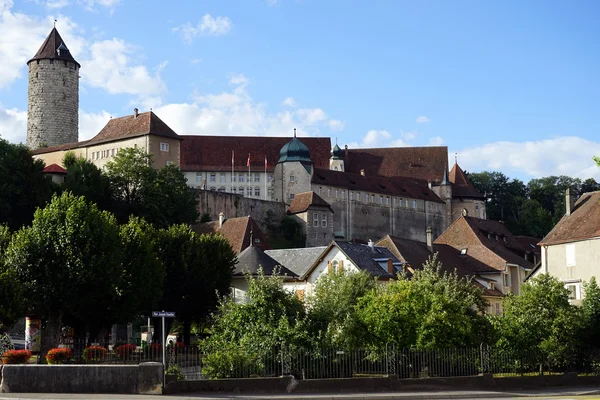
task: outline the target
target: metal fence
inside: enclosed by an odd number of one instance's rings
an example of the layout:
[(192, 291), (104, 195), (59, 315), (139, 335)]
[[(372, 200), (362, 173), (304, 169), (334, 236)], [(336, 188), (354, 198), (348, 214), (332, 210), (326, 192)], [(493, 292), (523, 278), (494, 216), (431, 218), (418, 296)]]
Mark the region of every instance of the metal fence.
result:
[[(197, 347), (187, 347), (177, 344), (166, 347), (166, 361), (169, 373), (177, 374), (182, 379), (238, 378), (269, 377), (293, 375), (298, 379), (342, 378), (396, 375), (403, 378), (448, 377), (471, 376), (489, 372), (497, 376), (560, 374), (567, 372), (595, 375), (600, 374), (600, 348), (573, 352), (561, 357), (550, 357), (534, 351), (517, 352), (483, 345), (476, 348), (454, 348), (431, 350), (398, 349), (391, 344), (382, 349), (365, 349), (345, 350), (328, 348), (311, 350), (297, 349), (283, 345), (277, 349), (259, 352), (244, 348), (235, 349), (224, 353), (202, 354)], [(104, 346), (107, 350), (101, 354), (93, 353), (83, 344), (72, 343), (67, 346), (72, 348), (74, 363), (104, 363), (131, 364), (152, 361), (162, 362), (162, 347), (158, 344), (143, 346), (130, 345), (114, 346)]]

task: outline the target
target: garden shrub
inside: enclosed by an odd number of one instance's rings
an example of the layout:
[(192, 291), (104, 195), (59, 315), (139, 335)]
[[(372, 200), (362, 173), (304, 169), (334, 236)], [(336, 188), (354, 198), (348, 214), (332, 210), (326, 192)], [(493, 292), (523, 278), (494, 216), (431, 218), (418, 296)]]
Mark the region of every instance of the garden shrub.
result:
[(47, 364), (64, 364), (70, 362), (72, 359), (72, 350), (69, 348), (54, 348), (47, 352), (46, 359)]
[(28, 350), (9, 350), (4, 352), (2, 356), (2, 364), (24, 364), (28, 362), (32, 355), (32, 353)]
[(107, 353), (107, 349), (101, 346), (89, 346), (84, 349), (83, 354), (83, 359), (86, 363), (90, 363), (101, 362), (106, 358)]

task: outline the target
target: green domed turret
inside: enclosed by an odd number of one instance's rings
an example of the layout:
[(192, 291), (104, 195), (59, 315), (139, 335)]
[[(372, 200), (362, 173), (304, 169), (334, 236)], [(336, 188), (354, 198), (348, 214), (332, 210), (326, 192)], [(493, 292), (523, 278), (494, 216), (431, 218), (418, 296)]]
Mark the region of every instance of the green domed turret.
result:
[(312, 163), (310, 156), (310, 152), (307, 146), (299, 140), (296, 136), (296, 131), (294, 128), (294, 138), (289, 142), (282, 147), (280, 151), (280, 157), (277, 163), (288, 162), (293, 162)]

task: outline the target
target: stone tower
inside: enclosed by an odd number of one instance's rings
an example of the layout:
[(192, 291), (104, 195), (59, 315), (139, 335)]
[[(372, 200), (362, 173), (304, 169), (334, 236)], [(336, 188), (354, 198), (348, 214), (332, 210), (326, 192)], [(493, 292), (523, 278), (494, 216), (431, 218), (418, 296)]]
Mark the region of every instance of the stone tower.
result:
[(32, 59), (28, 61), (28, 110), (27, 133), (27, 146), (32, 149), (54, 146), (78, 141), (79, 74), (80, 65), (73, 57), (58, 32), (54, 27), (41, 47)]

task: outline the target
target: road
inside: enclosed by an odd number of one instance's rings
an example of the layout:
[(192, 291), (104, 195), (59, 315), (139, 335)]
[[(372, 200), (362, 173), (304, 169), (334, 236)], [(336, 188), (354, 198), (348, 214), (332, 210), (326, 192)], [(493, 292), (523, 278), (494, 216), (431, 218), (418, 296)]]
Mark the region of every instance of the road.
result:
[[(541, 400), (545, 399), (552, 400), (574, 400), (593, 399), (600, 400), (600, 390), (593, 388), (574, 388), (565, 390), (554, 390), (542, 389), (538, 391), (514, 391), (508, 392), (486, 391), (443, 391), (421, 392), (369, 393), (345, 394), (301, 394), (279, 395), (233, 395), (199, 394), (165, 395), (161, 397), (167, 400), (208, 400), (235, 399), (264, 400), (268, 399), (279, 400), (327, 400), (332, 399), (339, 400), (343, 399), (360, 400), (393, 400), (430, 399), (451, 399), (455, 400), (468, 399), (496, 399), (500, 400), (529, 398)], [(158, 396), (126, 395), (82, 394), (40, 394), (18, 393), (0, 393), (0, 400), (115, 400), (119, 399), (134, 400), (156, 400), (162, 398)]]

